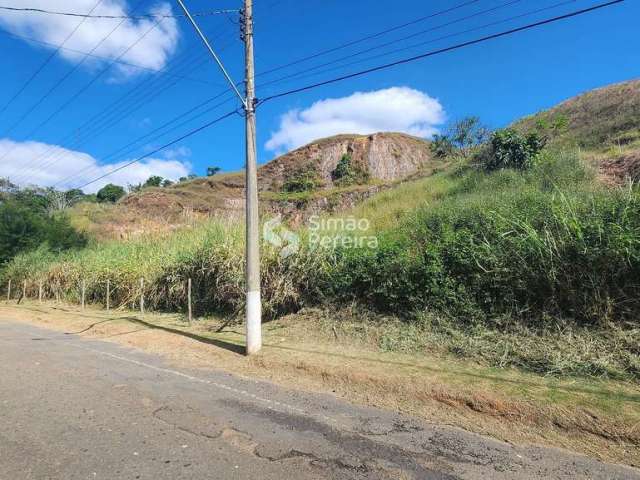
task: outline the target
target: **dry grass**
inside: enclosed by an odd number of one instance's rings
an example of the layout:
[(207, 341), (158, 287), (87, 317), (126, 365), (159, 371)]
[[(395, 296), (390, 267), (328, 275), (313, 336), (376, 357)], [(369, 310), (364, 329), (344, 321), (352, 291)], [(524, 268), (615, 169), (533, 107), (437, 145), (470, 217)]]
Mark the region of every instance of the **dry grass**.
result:
[(515, 443), (534, 443), (566, 448), (603, 459), (640, 466), (640, 388), (635, 384), (591, 379), (558, 379), (526, 374), (513, 370), (495, 370), (458, 360), (444, 359), (435, 353), (423, 352), (419, 355), (388, 352), (382, 352), (368, 341), (372, 336), (349, 334), (359, 326), (314, 321), (309, 317), (291, 317), (265, 325), (265, 347), (261, 355), (248, 359), (237, 353), (242, 347), (242, 331), (235, 328), (216, 333), (223, 320), (197, 321), (189, 328), (180, 317), (173, 315), (146, 315), (142, 324), (129, 312), (115, 312), (109, 315), (95, 309), (82, 314), (76, 307), (28, 304), (22, 307), (0, 306), (5, 316), (62, 330), (116, 342), (162, 355), (177, 366), (222, 369), (244, 375), (268, 379), (288, 387), (332, 393), (355, 403), (397, 410), (439, 423), (446, 423)]

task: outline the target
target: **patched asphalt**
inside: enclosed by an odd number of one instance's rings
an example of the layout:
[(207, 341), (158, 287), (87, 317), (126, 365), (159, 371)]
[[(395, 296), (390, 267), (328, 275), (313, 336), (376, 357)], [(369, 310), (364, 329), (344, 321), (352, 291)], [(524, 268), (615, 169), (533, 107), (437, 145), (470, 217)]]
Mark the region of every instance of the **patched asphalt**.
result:
[(640, 479), (639, 470), (605, 463), (562, 450), (531, 446), (515, 446), (444, 425), (435, 425), (388, 411), (354, 406), (328, 395), (288, 390), (270, 383), (237, 376), (220, 371), (175, 369), (161, 358), (114, 344), (82, 338), (3, 319), (0, 324), (0, 480), (39, 479), (321, 479)]

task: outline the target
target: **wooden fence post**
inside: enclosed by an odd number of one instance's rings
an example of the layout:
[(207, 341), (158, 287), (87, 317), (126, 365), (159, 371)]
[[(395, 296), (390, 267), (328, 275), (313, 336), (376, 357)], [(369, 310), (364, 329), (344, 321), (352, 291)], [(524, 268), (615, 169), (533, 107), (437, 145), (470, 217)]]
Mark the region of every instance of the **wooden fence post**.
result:
[(8, 281), (7, 297), (7, 301), (9, 301), (11, 297), (11, 285), (12, 281), (10, 278)]
[(42, 303), (43, 285), (43, 283), (41, 279), (39, 282), (39, 286), (38, 297), (39, 303)]
[(106, 288), (106, 310), (109, 311), (110, 309), (110, 281), (111, 280), (107, 279)]
[(86, 285), (86, 281), (83, 277), (82, 281), (81, 290), (81, 307), (83, 311), (85, 308), (85, 297)]
[(144, 278), (140, 278), (140, 310), (142, 317), (144, 314)]
[(23, 300), (26, 300), (26, 296), (27, 280), (25, 279), (24, 281), (23, 279), (22, 297)]
[(191, 325), (192, 319), (192, 279), (188, 277), (188, 324)]

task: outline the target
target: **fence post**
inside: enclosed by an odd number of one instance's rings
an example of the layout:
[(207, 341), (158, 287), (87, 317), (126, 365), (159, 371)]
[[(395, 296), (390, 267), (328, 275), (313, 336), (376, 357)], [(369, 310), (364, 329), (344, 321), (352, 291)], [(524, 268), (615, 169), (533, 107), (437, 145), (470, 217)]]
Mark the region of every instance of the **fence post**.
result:
[(60, 301), (60, 288), (59, 284), (56, 284), (56, 288), (55, 286), (56, 292), (56, 301), (59, 305)]
[(192, 319), (192, 279), (188, 277), (188, 324), (191, 325)]
[(110, 309), (110, 281), (111, 280), (107, 279), (106, 288), (106, 310), (109, 311)]
[(142, 317), (144, 314), (144, 278), (140, 278), (140, 310)]
[(9, 301), (11, 297), (11, 285), (12, 281), (10, 278), (8, 281), (7, 297), (7, 301)]
[(42, 303), (43, 285), (42, 279), (41, 281), (40, 279), (39, 284), (38, 299), (39, 303)]
[(23, 279), (22, 297), (23, 300), (26, 300), (26, 296), (27, 280), (25, 279), (24, 281)]
[(85, 297), (86, 285), (86, 281), (83, 277), (82, 281), (81, 290), (81, 307), (83, 311), (85, 308)]

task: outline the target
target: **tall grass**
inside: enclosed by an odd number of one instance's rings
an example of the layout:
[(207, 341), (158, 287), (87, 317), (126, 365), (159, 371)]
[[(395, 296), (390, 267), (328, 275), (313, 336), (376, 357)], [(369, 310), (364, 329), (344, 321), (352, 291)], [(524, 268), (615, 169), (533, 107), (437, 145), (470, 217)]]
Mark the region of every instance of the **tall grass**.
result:
[[(379, 248), (337, 248), (327, 251), (313, 248), (303, 240), (299, 253), (283, 259), (278, 250), (263, 244), (262, 282), (265, 310), (271, 318), (309, 304), (356, 302), (374, 310), (414, 317), (427, 310), (442, 313), (462, 324), (478, 321), (502, 322), (505, 318), (539, 322), (556, 317), (568, 318), (585, 325), (632, 321), (640, 310), (640, 193), (637, 187), (609, 191), (596, 185), (590, 172), (574, 154), (547, 153), (531, 172), (500, 171), (489, 174), (465, 165), (382, 193), (357, 207), (350, 215), (370, 219)], [(192, 277), (196, 313), (239, 312), (243, 304), (243, 233), (239, 225), (212, 221), (197, 227), (128, 241), (103, 243), (55, 256), (43, 248), (18, 257), (2, 272), (3, 279), (28, 280), (31, 289), (42, 279), (48, 296), (59, 290), (68, 299), (77, 299), (82, 279), (87, 281), (89, 301), (104, 302), (106, 280), (112, 284), (112, 304), (131, 305), (140, 299), (139, 279), (144, 277), (146, 302), (149, 308), (172, 311), (185, 309), (186, 279)]]
[[(87, 283), (87, 301), (104, 304), (108, 279), (111, 287), (111, 305), (133, 306), (140, 301), (140, 278), (145, 280), (145, 303), (148, 308), (163, 311), (183, 311), (186, 307), (186, 287), (188, 278), (192, 278), (195, 314), (204, 314), (216, 312), (239, 313), (244, 302), (243, 259), (243, 232), (239, 225), (210, 221), (195, 228), (181, 230), (162, 236), (150, 236), (127, 241), (95, 244), (88, 248), (59, 255), (52, 255), (45, 247), (19, 256), (1, 273), (5, 282), (10, 278), (15, 282), (28, 281), (29, 293), (33, 294), (39, 282), (43, 282), (45, 296), (53, 298), (58, 291), (65, 300), (78, 301), (82, 279)], [(304, 248), (297, 257), (281, 258), (278, 251), (265, 246), (263, 250), (262, 275), (264, 309), (267, 318), (295, 310), (301, 303), (316, 264), (322, 261), (322, 256), (311, 255)]]
[(489, 174), (471, 169), (458, 173), (459, 179), (441, 198), (405, 217), (399, 228), (382, 232), (378, 250), (346, 250), (337, 252), (336, 268), (331, 273), (327, 288), (344, 300), (361, 302), (379, 311), (412, 316), (421, 311), (433, 310), (455, 317), (459, 323), (482, 321), (502, 322), (506, 317), (539, 322), (558, 317), (569, 318), (583, 324), (602, 324), (634, 320), (640, 311), (640, 191), (635, 187), (612, 191), (598, 188), (574, 155), (548, 154), (532, 172), (503, 171)]

